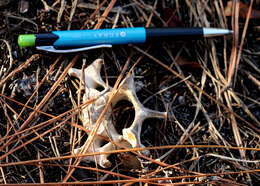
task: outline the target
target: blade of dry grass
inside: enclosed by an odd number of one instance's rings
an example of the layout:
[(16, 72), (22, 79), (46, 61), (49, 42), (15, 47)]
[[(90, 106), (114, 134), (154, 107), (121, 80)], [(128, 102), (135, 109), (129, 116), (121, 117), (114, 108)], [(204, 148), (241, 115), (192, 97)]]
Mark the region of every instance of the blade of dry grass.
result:
[(237, 56), (235, 66), (236, 64), (235, 68), (234, 81), (236, 81), (237, 74), (239, 63), (240, 63), (241, 55), (244, 43), (247, 30), (249, 21), (250, 20), (250, 16), (252, 11), (252, 8), (254, 0), (251, 0), (250, 3), (246, 18), (245, 24), (243, 30), (241, 39), (239, 48)]
[(241, 162), (250, 163), (259, 163), (260, 161), (258, 160), (253, 160), (243, 159), (233, 158), (217, 154), (210, 153), (205, 155), (206, 156), (211, 156), (226, 160), (231, 161)]
[[(230, 117), (231, 119), (230, 123), (232, 126), (232, 128), (234, 136), (237, 146), (243, 146), (243, 145), (240, 133), (238, 127), (236, 120), (233, 114), (232, 113)], [(224, 93), (225, 98), (227, 102), (227, 104), (229, 108), (233, 112), (231, 104), (231, 98), (230, 94), (226, 93)], [(241, 158), (245, 159), (245, 151), (241, 150), (240, 149)]]
[[(5, 74), (9, 74), (10, 71), (12, 67), (14, 62), (12, 54), (12, 50), (10, 45), (9, 42), (3, 39), (0, 39), (0, 43), (1, 42), (5, 43), (6, 46), (9, 54), (9, 66), (5, 73)], [(2, 77), (3, 73), (1, 68), (0, 73), (0, 77)]]
[(232, 50), (230, 59), (230, 63), (229, 67), (227, 83), (225, 87), (223, 88), (221, 92), (225, 91), (227, 88), (231, 86), (232, 80), (232, 78), (235, 84), (238, 68), (240, 61), (242, 50), (244, 44), (245, 36), (247, 31), (248, 25), (250, 18), (251, 12), (252, 10), (253, 0), (250, 1), (250, 5), (247, 14), (245, 24), (242, 35), (238, 52), (237, 51), (238, 44), (239, 38), (239, 27), (238, 23), (239, 17), (239, 2), (238, 0), (234, 0), (232, 4), (232, 27), (235, 32), (234, 33), (234, 37)]
[[(44, 176), (42, 168), (41, 161), (37, 166), (39, 170), (40, 183), (44, 183), (45, 181), (44, 180)], [(37, 155), (38, 159), (40, 159), (40, 153), (38, 150)]]
[(0, 167), (0, 171), (2, 176), (2, 178), (4, 182), (4, 184), (7, 184), (5, 177), (6, 177), (2, 167)]
[(71, 22), (75, 13), (77, 7), (78, 1), (79, 0), (73, 0), (72, 5), (71, 12), (70, 13), (69, 22), (67, 30), (70, 30), (71, 26)]
[(66, 6), (66, 2), (68, 1), (62, 0), (61, 0), (60, 5), (61, 3), (60, 8), (58, 12), (57, 21), (55, 22), (60, 23), (61, 19), (62, 16)]

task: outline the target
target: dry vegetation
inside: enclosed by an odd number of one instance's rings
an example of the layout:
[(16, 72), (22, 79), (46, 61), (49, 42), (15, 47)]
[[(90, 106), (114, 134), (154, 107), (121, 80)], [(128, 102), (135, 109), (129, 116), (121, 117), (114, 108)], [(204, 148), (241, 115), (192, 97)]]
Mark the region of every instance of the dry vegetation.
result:
[[(55, 185), (65, 185), (71, 182), (80, 185), (100, 184), (141, 185), (199, 184), (204, 185), (255, 185), (260, 182), (260, 135), (260, 110), (259, 29), (259, 0), (241, 1), (239, 10), (239, 0), (226, 1), (196, 0), (103, 0), (70, 0), (39, 0), (29, 1), (22, 0), (0, 5), (0, 92), (0, 183), (17, 184), (22, 183), (44, 185), (48, 183)], [(80, 119), (80, 112), (85, 104), (81, 102), (82, 92), (76, 90), (80, 83), (66, 74), (70, 67), (82, 68), (84, 59), (87, 65), (98, 58), (103, 58), (105, 62), (102, 70), (103, 76), (112, 86), (127, 74), (121, 72), (125, 69), (127, 73), (134, 66), (135, 80), (141, 88), (137, 94), (142, 103), (148, 108), (169, 112), (166, 120), (150, 119), (144, 122), (141, 141), (151, 152), (149, 157), (139, 154), (137, 149), (125, 149), (113, 151), (109, 159), (113, 164), (110, 169), (103, 169), (93, 163), (79, 163), (80, 158), (72, 154), (72, 149), (83, 144), (87, 138)], [(116, 46), (111, 49), (101, 49), (74, 54), (62, 55), (40, 52), (32, 48), (19, 48), (16, 41), (18, 34), (44, 32), (55, 30), (112, 28), (113, 27), (138, 27), (136, 26), (157, 27), (173, 26), (178, 27), (211, 27), (228, 28), (234, 30), (234, 36), (208, 39), (169, 42), (164, 41), (135, 46)], [(114, 111), (116, 128), (131, 124), (133, 116), (132, 105), (123, 101)]]

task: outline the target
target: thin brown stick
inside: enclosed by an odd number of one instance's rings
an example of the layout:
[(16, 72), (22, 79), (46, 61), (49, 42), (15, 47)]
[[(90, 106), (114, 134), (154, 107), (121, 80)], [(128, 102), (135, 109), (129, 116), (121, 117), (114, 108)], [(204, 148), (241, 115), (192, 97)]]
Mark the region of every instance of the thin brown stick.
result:
[(154, 10), (156, 9), (157, 3), (159, 1), (155, 0), (153, 7), (153, 8), (150, 14), (147, 22), (145, 26), (145, 27), (149, 27), (150, 23), (151, 25), (152, 18), (154, 14)]
[[(39, 163), (37, 167), (38, 167), (39, 171), (40, 181), (40, 183), (44, 183), (44, 176), (42, 168), (42, 165)], [(40, 159), (40, 153), (38, 150), (37, 155), (38, 159)]]
[(98, 21), (99, 22), (95, 25), (94, 29), (99, 29), (101, 26), (103, 22), (107, 16), (110, 11), (113, 7), (117, 0), (111, 0), (111, 1), (106, 9)]
[(95, 10), (89, 17), (85, 22), (81, 29), (84, 29), (91, 20), (92, 19), (93, 19), (95, 15), (99, 12), (101, 7), (103, 7), (103, 6), (107, 1), (108, 0), (104, 0), (103, 2), (99, 4), (99, 5)]

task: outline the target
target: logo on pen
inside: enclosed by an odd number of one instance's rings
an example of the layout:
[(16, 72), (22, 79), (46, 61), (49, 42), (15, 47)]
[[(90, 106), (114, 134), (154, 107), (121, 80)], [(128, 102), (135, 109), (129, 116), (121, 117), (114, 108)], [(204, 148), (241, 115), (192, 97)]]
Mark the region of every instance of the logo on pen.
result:
[(120, 31), (120, 36), (123, 37), (127, 36), (126, 35), (126, 32), (122, 31), (121, 33)]
[(114, 32), (102, 33), (94, 34), (94, 38), (112, 38), (117, 37), (115, 38), (122, 37), (126, 37), (126, 32), (122, 31), (120, 32)]

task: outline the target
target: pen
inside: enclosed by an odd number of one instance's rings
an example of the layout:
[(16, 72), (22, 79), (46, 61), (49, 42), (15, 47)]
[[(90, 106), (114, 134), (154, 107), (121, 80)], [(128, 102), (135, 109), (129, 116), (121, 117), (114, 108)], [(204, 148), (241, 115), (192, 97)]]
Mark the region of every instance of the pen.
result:
[(233, 33), (233, 31), (227, 29), (213, 28), (151, 28), (138, 27), (134, 28), (122, 28), (108, 29), (86, 30), (57, 31), (53, 31), (50, 33), (28, 34), (19, 35), (18, 40), (19, 46), (24, 47), (36, 46), (38, 49), (53, 52), (65, 53), (70, 52), (75, 52), (97, 48), (106, 47), (112, 47), (112, 45), (135, 44), (145, 43), (145, 42), (149, 41), (165, 39), (190, 39), (208, 37), (216, 36), (220, 36)]

